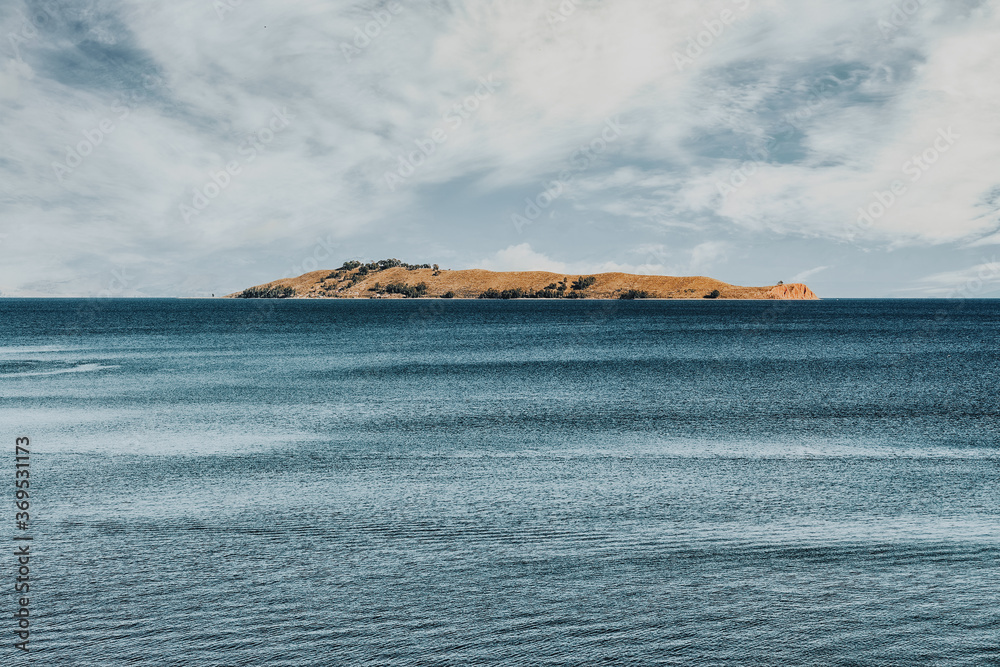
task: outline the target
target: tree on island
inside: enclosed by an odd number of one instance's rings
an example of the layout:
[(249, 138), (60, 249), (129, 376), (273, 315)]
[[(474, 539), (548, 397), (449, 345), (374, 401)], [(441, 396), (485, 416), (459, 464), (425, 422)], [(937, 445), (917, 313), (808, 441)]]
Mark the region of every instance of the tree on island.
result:
[(411, 286), (404, 283), (392, 283), (385, 286), (384, 291), (389, 294), (400, 294), (407, 298), (418, 298), (426, 294), (428, 288), (426, 283), (422, 282), (414, 286)]
[(289, 298), (294, 296), (296, 292), (294, 288), (290, 287), (283, 287), (273, 286), (271, 287), (255, 287), (249, 288), (238, 294), (236, 298), (249, 299), (274, 298)]

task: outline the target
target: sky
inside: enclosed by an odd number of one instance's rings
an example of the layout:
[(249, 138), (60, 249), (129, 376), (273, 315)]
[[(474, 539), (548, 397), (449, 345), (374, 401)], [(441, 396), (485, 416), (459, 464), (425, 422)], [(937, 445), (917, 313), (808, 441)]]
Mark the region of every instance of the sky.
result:
[(803, 281), (822, 297), (997, 297), (1000, 285), (1000, 1), (960, 0), (708, 0), (372, 0), (170, 0), (0, 1), (0, 296), (210, 296), (359, 259), (395, 258), (453, 269), (546, 270), (575, 275), (608, 271), (671, 275), (705, 275), (743, 286)]

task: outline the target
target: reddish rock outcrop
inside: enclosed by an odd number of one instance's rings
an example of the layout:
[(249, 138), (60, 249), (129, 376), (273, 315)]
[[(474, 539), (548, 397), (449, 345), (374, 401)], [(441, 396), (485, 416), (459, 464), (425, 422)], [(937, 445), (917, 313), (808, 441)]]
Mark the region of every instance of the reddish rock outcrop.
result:
[(800, 300), (805, 299), (819, 299), (819, 297), (809, 288), (804, 284), (795, 283), (793, 284), (785, 284), (776, 286), (768, 292), (768, 298), (789, 300), (796, 299)]

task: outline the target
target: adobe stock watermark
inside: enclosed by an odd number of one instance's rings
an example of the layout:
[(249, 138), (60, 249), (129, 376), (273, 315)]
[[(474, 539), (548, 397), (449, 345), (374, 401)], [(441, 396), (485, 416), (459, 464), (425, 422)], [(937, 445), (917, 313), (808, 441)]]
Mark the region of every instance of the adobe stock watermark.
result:
[(396, 170), (384, 172), (384, 180), (389, 190), (393, 192), (426, 163), (429, 158), (437, 152), (438, 146), (447, 142), (449, 138), (449, 130), (455, 132), (480, 109), (484, 101), (491, 97), (502, 84), (493, 77), (496, 76), (492, 73), (485, 77), (479, 77), (479, 85), (472, 94), (453, 104), (442, 116), (445, 127), (436, 127), (422, 137), (412, 140), (417, 149), (397, 156)]
[[(60, 12), (49, 12), (52, 2), (39, 3), (32, 8), (32, 13), (28, 16), (22, 16), (22, 22), (19, 30), (9, 32), (7, 38), (13, 52), (15, 60), (19, 63), (23, 62), (20, 48), (27, 45), (39, 36), (39, 31), (44, 29), (54, 21), (53, 13), (57, 14)], [(85, 0), (86, 8), (91, 8), (92, 0)]]
[(716, 187), (723, 201), (749, 182), (750, 178), (758, 172), (764, 162), (768, 159), (770, 152), (777, 144), (777, 140), (772, 137), (763, 147), (750, 149), (750, 159), (744, 161), (730, 173), (728, 182), (716, 180)]
[[(311, 253), (305, 256), (301, 263), (293, 265), (279, 279), (285, 279), (299, 276), (317, 270), (320, 262), (328, 260), (339, 249), (331, 234), (324, 238), (318, 237)], [(252, 299), (253, 307), (243, 314), (242, 323), (242, 329), (246, 331), (253, 330), (264, 326), (274, 319), (278, 313), (278, 308), (274, 299)]]
[(835, 96), (846, 82), (832, 75), (827, 74), (822, 77), (809, 87), (805, 102), (793, 111), (782, 115), (782, 126), (801, 131), (803, 122), (812, 118), (820, 107)]
[(213, 7), (219, 20), (224, 22), (226, 15), (232, 12), (237, 8), (243, 5), (244, 0), (214, 0)]
[(975, 275), (964, 280), (953, 284), (946, 294), (942, 298), (955, 302), (953, 307), (950, 302), (947, 308), (941, 308), (935, 311), (933, 318), (925, 323), (923, 327), (912, 337), (907, 340), (908, 350), (897, 350), (892, 365), (900, 365), (908, 361), (914, 355), (920, 352), (922, 344), (939, 332), (954, 315), (960, 313), (965, 307), (967, 300), (973, 299), (989, 284), (995, 283), (1000, 274), (1000, 263), (995, 255), (989, 260), (984, 260), (979, 264), (973, 267)]
[(989, 260), (983, 259), (980, 264), (973, 266), (976, 272), (975, 276), (971, 277), (960, 283), (952, 286), (951, 290), (943, 298), (972, 298), (981, 292), (987, 285), (995, 283), (1000, 276), (1000, 263), (994, 254)]
[[(756, 174), (780, 144), (777, 135), (771, 135), (763, 146), (747, 147), (748, 159), (741, 162), (738, 167), (732, 170), (727, 181), (716, 180), (716, 188), (723, 201), (747, 184), (752, 176)], [(792, 129), (801, 130), (801, 124), (813, 116), (824, 102), (832, 98), (843, 83), (835, 77), (826, 76), (810, 87), (806, 103), (795, 110), (784, 115), (779, 130)]]
[(388, 28), (396, 16), (400, 14), (404, 8), (401, 2), (394, 0), (386, 5), (384, 9), (376, 9), (371, 12), (372, 20), (365, 23), (363, 27), (355, 27), (352, 43), (340, 42), (340, 49), (345, 59), (349, 64), (355, 58), (361, 55), (366, 48)]
[(575, 12), (583, 0), (562, 0), (555, 9), (546, 11), (546, 20), (550, 28), (555, 28), (558, 24), (566, 22)]
[(13, 56), (4, 67), (0, 67), (0, 99), (17, 97), (20, 92), (20, 82), (34, 80), (34, 70), (24, 58), (29, 46), (37, 45), (39, 37), (43, 32), (52, 31), (59, 18), (68, 18), (75, 23), (80, 23), (90, 14), (95, 0), (76, 0), (71, 3), (56, 3), (51, 0), (25, 2), (28, 7), (28, 15), (18, 12), (20, 22), (16, 28), (7, 32), (6, 38)]
[(311, 253), (305, 257), (300, 264), (292, 265), (286, 273), (280, 277), (283, 279), (297, 277), (310, 272), (318, 270), (321, 262), (331, 259), (339, 248), (332, 234), (325, 237), (327, 238), (318, 237)]
[[(682, 52), (676, 49), (673, 53), (673, 59), (679, 72), (683, 71), (685, 67), (693, 66), (696, 60), (724, 34), (729, 26), (733, 25), (739, 18), (737, 13), (729, 9), (723, 9), (716, 18), (706, 19), (702, 21), (703, 30), (689, 38), (687, 46)], [(751, 0), (730, 0), (739, 12), (745, 12), (751, 6)]]
[(111, 279), (107, 282), (107, 287), (93, 296), (81, 301), (76, 309), (73, 324), (67, 324), (66, 333), (70, 335), (82, 334), (100, 319), (107, 306), (106, 299), (125, 297), (128, 290), (135, 294), (134, 285), (136, 278), (128, 273), (125, 267), (110, 270)]
[(83, 139), (74, 145), (65, 146), (66, 152), (63, 161), (53, 161), (51, 166), (56, 177), (60, 184), (64, 184), (67, 178), (120, 126), (115, 123), (125, 121), (131, 114), (137, 105), (146, 99), (150, 91), (160, 86), (162, 82), (159, 78), (151, 75), (144, 75), (144, 81), (141, 90), (131, 90), (125, 95), (116, 99), (110, 106), (113, 116), (107, 116), (91, 128), (82, 131)]
[(39, 29), (44, 27), (49, 18), (48, 13), (42, 13), (23, 19), (20, 30), (8, 32), (7, 37), (14, 55), (15, 60), (23, 64), (23, 60), (20, 49), (20, 45), (26, 45), (36, 38), (39, 33)]
[(877, 22), (877, 26), (884, 39), (888, 40), (894, 33), (901, 29), (927, 4), (928, 0), (904, 0), (901, 2), (893, 5), (892, 11), (887, 18), (882, 18)]
[(246, 157), (245, 161), (231, 160), (220, 171), (210, 172), (210, 177), (202, 186), (194, 188), (190, 206), (184, 203), (179, 204), (180, 213), (185, 223), (190, 224), (193, 217), (198, 215), (208, 207), (212, 201), (231, 185), (233, 178), (241, 173), (244, 166), (252, 162), (257, 158), (258, 152), (263, 152), (266, 146), (272, 142), (277, 134), (290, 125), (290, 120), (295, 118), (288, 113), (287, 106), (280, 110), (273, 108), (273, 113), (266, 125), (249, 134), (239, 146), (238, 153)]
[[(887, 190), (878, 190), (873, 193), (873, 197), (869, 204), (858, 208), (858, 218), (854, 223), (847, 225), (846, 232), (849, 241), (853, 241), (857, 234), (868, 230), (892, 208), (896, 202), (910, 190), (903, 180), (896, 179), (891, 182)], [(905, 161), (901, 166), (902, 173), (908, 177), (911, 184), (917, 183), (923, 176), (953, 146), (960, 137), (950, 126), (946, 129), (939, 128), (937, 136), (925, 150)]]
[(614, 143), (622, 136), (623, 128), (619, 115), (606, 120), (600, 134), (588, 143), (579, 147), (570, 157), (570, 166), (562, 170), (555, 179), (543, 184), (543, 189), (534, 197), (525, 198), (524, 214), (516, 213), (511, 214), (511, 220), (518, 233), (522, 233), (524, 227), (531, 224), (540, 217), (542, 212), (554, 203), (563, 193), (576, 175), (585, 171)]

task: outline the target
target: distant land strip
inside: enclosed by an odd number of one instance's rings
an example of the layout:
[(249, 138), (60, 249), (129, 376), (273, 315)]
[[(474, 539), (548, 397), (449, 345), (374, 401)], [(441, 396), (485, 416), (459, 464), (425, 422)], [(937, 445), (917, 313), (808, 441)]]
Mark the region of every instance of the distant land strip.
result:
[(479, 269), (457, 270), (440, 269), (437, 265), (411, 265), (395, 259), (365, 263), (348, 260), (339, 269), (313, 271), (294, 278), (286, 278), (255, 286), (227, 296), (231, 298), (404, 298), (515, 299), (532, 298), (565, 299), (764, 299), (799, 300), (819, 298), (804, 284), (799, 283), (754, 287), (737, 286), (703, 276), (685, 277), (629, 274), (625, 273), (563, 274), (541, 271), (496, 272)]

